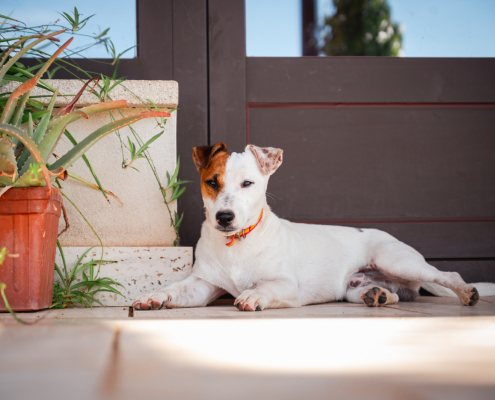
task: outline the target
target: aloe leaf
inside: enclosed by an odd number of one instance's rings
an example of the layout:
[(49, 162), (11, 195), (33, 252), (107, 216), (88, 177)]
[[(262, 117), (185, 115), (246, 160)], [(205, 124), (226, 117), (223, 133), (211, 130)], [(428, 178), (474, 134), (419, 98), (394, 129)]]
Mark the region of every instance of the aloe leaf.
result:
[[(95, 86), (98, 83), (99, 79), (98, 77), (94, 77), (87, 81), (75, 96), (69, 104), (61, 109), (53, 118), (57, 118), (70, 113), (73, 111), (75, 105), (81, 96), (84, 92), (87, 86), (94, 80), (96, 80)], [(93, 91), (91, 90), (90, 94)]]
[[(108, 199), (107, 194), (100, 181), (98, 177), (94, 171), (90, 162), (88, 158), (84, 155), (83, 154), (82, 159), (83, 159), (94, 178), (96, 182), (98, 187), (107, 201), (110, 203)], [(64, 131), (65, 136), (69, 139), (74, 146), (78, 144), (78, 143), (66, 128)], [(117, 198), (119, 202), (123, 205), (123, 204), (113, 193), (109, 192), (110, 193)]]
[(0, 137), (0, 155), (1, 155), (8, 159), (11, 163), (15, 165), (15, 154), (13, 149), (14, 145), (12, 141), (9, 138), (5, 137)]
[(16, 170), (14, 165), (5, 157), (1, 155), (0, 156), (0, 185), (3, 186), (12, 186), (14, 183)]
[[(22, 142), (26, 148), (28, 148), (34, 158), (36, 162), (42, 164), (41, 167), (42, 171), (46, 184), (49, 189), (51, 188), (50, 180), (47, 168), (44, 164), (44, 161), (39, 150), (33, 140), (24, 132), (20, 129), (12, 125), (6, 124), (0, 124), (0, 133), (6, 134)], [(54, 170), (59, 167), (51, 169)]]
[(51, 100), (47, 109), (47, 113), (42, 119), (40, 123), (36, 129), (34, 133), (34, 141), (38, 144), (44, 136), (46, 132), (50, 118), (52, 112), (58, 95), (58, 88), (53, 95)]
[[(41, 141), (38, 145), (40, 151), (43, 158), (47, 160), (55, 148), (66, 126), (71, 123), (79, 119), (85, 115), (91, 115), (100, 112), (125, 107), (128, 103), (124, 100), (119, 101), (115, 101), (89, 106), (52, 120), (48, 123), (47, 132)], [(24, 163), (21, 169), (19, 166), (22, 175), (27, 169), (31, 163), (35, 162), (34, 158), (32, 155)]]
[[(28, 37), (24, 37), (19, 40), (12, 45), (3, 52), (0, 61), (0, 66), (1, 66), (5, 63), (7, 59), (9, 54), (21, 44), (30, 38), (39, 37), (39, 35), (34, 35), (36, 36)], [(10, 38), (11, 41), (14, 38)], [(10, 39), (5, 39), (8, 40)]]
[(13, 178), (14, 178), (15, 172), (15, 168), (14, 164), (5, 157), (2, 155), (0, 155), (0, 174), (4, 174), (4, 176), (8, 175), (9, 176)]
[[(112, 110), (120, 108), (123, 108), (127, 106), (127, 101), (123, 100), (119, 100), (117, 101), (113, 101), (101, 103), (94, 105), (89, 106), (79, 109), (87, 115), (91, 115), (99, 112)], [(83, 115), (74, 114), (72, 113), (56, 118), (52, 119), (48, 125), (48, 132), (56, 126), (65, 126), (78, 119)]]
[(28, 130), (28, 134), (32, 139), (33, 137), (33, 120), (31, 111), (28, 115), (28, 127), (27, 125)]
[(9, 97), (7, 103), (9, 106), (9, 108), (4, 107), (4, 109), (0, 117), (0, 124), (1, 123), (3, 123), (1, 121), (5, 121), (7, 123), (11, 120), (15, 110), (15, 108), (18, 102), (17, 98), (12, 100), (11, 101)]
[(15, 109), (17, 102), (18, 97), (19, 97), (25, 93), (31, 91), (33, 87), (35, 87), (40, 77), (37, 75), (23, 83), (12, 92), (5, 106), (0, 119), (0, 123), (8, 123)]
[(11, 178), (2, 176), (0, 174), (0, 198), (4, 191), (5, 187), (13, 187), (13, 183)]
[(21, 98), (16, 107), (11, 123), (16, 126), (21, 127), (20, 126), (22, 122), (22, 118), (27, 101), (32, 91), (33, 90), (29, 90), (29, 91), (23, 94)]
[[(41, 121), (32, 135), (31, 135), (35, 143), (38, 144), (41, 140), (45, 134), (55, 102), (57, 97), (58, 91), (55, 91), (49, 104), (46, 114), (42, 117)], [(22, 175), (26, 170), (29, 165), (29, 162), (25, 169), (24, 167), (30, 155), (29, 149), (25, 148), (22, 153), (17, 162), (17, 166)], [(48, 159), (47, 155), (42, 152), (39, 146), (43, 159)], [(29, 161), (33, 162), (33, 158)], [(32, 124), (30, 121), (31, 126), (32, 128)]]
[(64, 30), (60, 30), (41, 37), (37, 40), (26, 46), (7, 62), (0, 70), (0, 80), (3, 78), (6, 73), (10, 68), (12, 66), (19, 60), (19, 58), (23, 56), (26, 52), (30, 50), (38, 44), (45, 40), (62, 33), (66, 31)]
[(69, 45), (73, 40), (75, 38), (71, 37), (69, 40), (59, 47), (57, 51), (51, 56), (49, 60), (45, 62), (43, 66), (37, 73), (40, 77), (42, 77), (49, 67), (57, 58)]
[(105, 125), (88, 136), (66, 154), (50, 166), (50, 171), (60, 167), (66, 168), (73, 163), (94, 145), (98, 141), (105, 136), (114, 131), (122, 128), (139, 120), (152, 117), (160, 117), (168, 113), (160, 112), (145, 112), (117, 120)]
[(19, 179), (15, 182), (14, 187), (20, 188), (27, 187), (38, 187), (43, 186), (45, 182), (43, 177), (39, 175), (37, 179), (31, 171), (28, 171), (21, 175)]

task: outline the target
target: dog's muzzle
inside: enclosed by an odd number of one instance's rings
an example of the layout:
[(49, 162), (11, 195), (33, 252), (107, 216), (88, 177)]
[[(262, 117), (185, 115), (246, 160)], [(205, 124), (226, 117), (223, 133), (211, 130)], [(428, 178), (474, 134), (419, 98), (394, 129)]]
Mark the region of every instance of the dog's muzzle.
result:
[(225, 228), (231, 225), (233, 220), (235, 219), (235, 215), (233, 212), (229, 211), (219, 211), (221, 212), (217, 212), (216, 217), (217, 222), (221, 227)]

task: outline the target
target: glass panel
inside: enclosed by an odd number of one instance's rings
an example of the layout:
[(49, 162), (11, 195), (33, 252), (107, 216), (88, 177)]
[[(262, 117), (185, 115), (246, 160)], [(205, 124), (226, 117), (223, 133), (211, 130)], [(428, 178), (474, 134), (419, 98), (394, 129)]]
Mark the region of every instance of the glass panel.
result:
[[(74, 33), (70, 32), (57, 36), (63, 42), (74, 35), (74, 40), (68, 50), (77, 51), (88, 48), (81, 54), (88, 58), (113, 58), (108, 41), (106, 47), (104, 41), (96, 38), (109, 27), (109, 31), (101, 38), (109, 38), (115, 47), (116, 55), (137, 44), (136, 13), (136, 0), (103, 1), (99, 0), (87, 0), (83, 1), (71, 0), (51, 0), (47, 1), (31, 0), (11, 0), (4, 3), (0, 13), (25, 23), (27, 27), (37, 27), (37, 31), (41, 30), (41, 25), (52, 24), (59, 25), (61, 29), (70, 27), (68, 22), (59, 14), (65, 12), (73, 16), (74, 6), (77, 6), (81, 21), (94, 14), (82, 29)], [(136, 47), (124, 54), (120, 58), (136, 58)], [(43, 50), (51, 54), (55, 49), (54, 44), (49, 44)], [(75, 53), (72, 57), (82, 57)], [(7, 25), (0, 25), (3, 29)], [(7, 37), (3, 32), (2, 36)]]
[(417, 57), (495, 57), (495, 23), (495, 1), (490, 0), (276, 0), (246, 0), (246, 42), (248, 56), (279, 56), (283, 57), (312, 56), (394, 56)]

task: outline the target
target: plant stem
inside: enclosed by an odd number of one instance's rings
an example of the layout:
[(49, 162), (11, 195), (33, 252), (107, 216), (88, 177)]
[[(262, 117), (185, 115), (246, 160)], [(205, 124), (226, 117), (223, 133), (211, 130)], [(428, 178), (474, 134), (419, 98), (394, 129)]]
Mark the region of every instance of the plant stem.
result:
[[(90, 223), (79, 209), (71, 199), (67, 197), (67, 195), (60, 190), (60, 192), (74, 207), (79, 213), (91, 229), (100, 242), (101, 250), (101, 257), (99, 265), (98, 272), (96, 275), (97, 278), (103, 261), (104, 249), (103, 242)], [(60, 189), (60, 184), (59, 187)]]

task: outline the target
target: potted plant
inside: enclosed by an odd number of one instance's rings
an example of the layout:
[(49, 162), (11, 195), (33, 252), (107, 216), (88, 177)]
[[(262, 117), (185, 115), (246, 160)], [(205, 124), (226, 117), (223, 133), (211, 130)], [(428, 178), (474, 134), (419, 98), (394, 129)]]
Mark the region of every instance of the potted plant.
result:
[[(118, 109), (126, 106), (126, 101), (109, 101), (75, 110), (75, 104), (87, 86), (93, 80), (88, 81), (71, 102), (52, 117), (52, 113), (57, 95), (56, 91), (42, 117), (39, 113), (34, 116), (40, 118), (36, 127), (33, 126), (33, 116), (28, 106), (30, 93), (50, 65), (71, 42), (72, 37), (43, 65), (35, 76), (23, 83), (11, 93), (4, 105), (0, 119), (0, 243), (20, 256), (7, 259), (0, 267), (0, 279), (6, 286), (6, 294), (12, 309), (17, 311), (26, 310), (37, 310), (50, 307), (52, 300), (54, 268), (58, 223), (63, 205), (61, 193), (51, 185), (71, 165), (99, 140), (110, 133), (144, 118), (155, 117), (169, 117), (170, 113), (154, 111), (140, 113), (106, 124), (92, 133), (55, 162), (48, 166), (47, 161), (57, 144), (67, 125), (77, 120), (99, 112)], [(45, 36), (37, 35), (22, 37), (16, 44), (1, 55), (0, 64), (0, 80), (22, 55), (43, 40), (51, 39), (64, 31), (58, 31)], [(12, 50), (19, 47), (29, 39), (37, 39), (10, 57)], [(21, 130), (21, 124), (27, 122), (27, 131)], [(0, 312), (7, 309), (0, 300)]]

